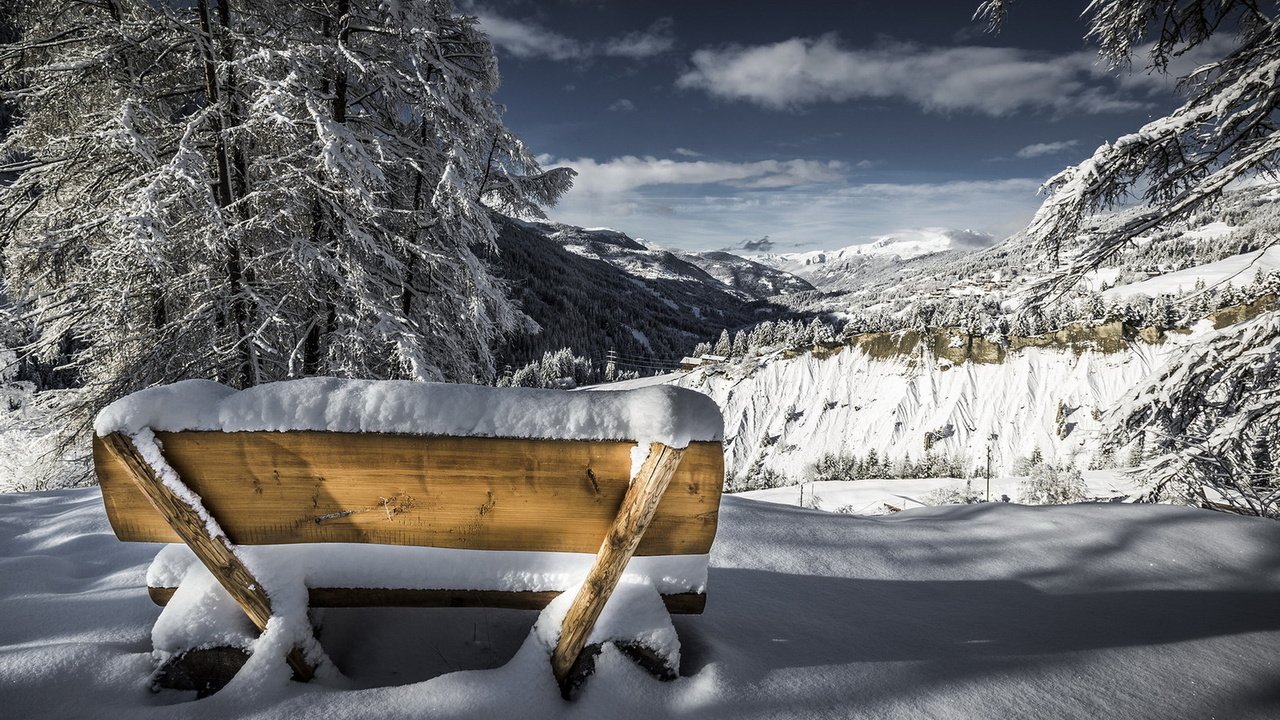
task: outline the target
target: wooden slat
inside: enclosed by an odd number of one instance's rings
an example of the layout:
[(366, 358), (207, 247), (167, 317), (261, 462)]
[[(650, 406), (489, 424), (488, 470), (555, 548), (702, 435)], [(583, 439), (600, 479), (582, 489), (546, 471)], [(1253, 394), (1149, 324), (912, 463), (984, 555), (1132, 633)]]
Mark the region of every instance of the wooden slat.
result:
[[(439, 590), (397, 588), (340, 588), (318, 587), (309, 589), (309, 606), (319, 608), (396, 607), (445, 608), (465, 607), (540, 610), (561, 593), (557, 591), (507, 591)], [(706, 595), (702, 593), (676, 593), (661, 596), (668, 610), (671, 614), (701, 614), (705, 609)], [(154, 604), (165, 606), (177, 590), (171, 587), (148, 587), (148, 593)]]
[(608, 533), (601, 544), (594, 562), (563, 620), (559, 638), (551, 659), (554, 674), (567, 700), (570, 693), (569, 681), (570, 673), (585, 645), (598, 618), (655, 515), (657, 508), (685, 453), (684, 449), (672, 448), (660, 443), (653, 443), (639, 472), (627, 491), (621, 507)]
[[(120, 433), (113, 433), (103, 439), (104, 449), (130, 474), (135, 486), (158, 514), (165, 518), (172, 530), (182, 539), (260, 631), (264, 631), (273, 613), (270, 599), (260, 582), (243, 563), (225, 537), (211, 534), (202, 516), (203, 509), (180, 497), (160, 480), (129, 438)], [(306, 660), (300, 649), (292, 648), (286, 658), (298, 679), (308, 681), (314, 677), (315, 668)]]
[[(235, 544), (275, 544), (313, 542), (356, 542), (496, 550), (595, 552), (615, 518), (628, 485), (633, 443), (300, 432), (185, 432), (157, 434), (170, 464), (203, 501)], [(691, 443), (637, 555), (699, 554), (708, 552), (715, 533), (723, 474), (723, 458), (719, 442)], [(121, 540), (174, 542), (180, 539), (129, 479), (128, 470), (94, 438), (95, 465), (111, 524)]]

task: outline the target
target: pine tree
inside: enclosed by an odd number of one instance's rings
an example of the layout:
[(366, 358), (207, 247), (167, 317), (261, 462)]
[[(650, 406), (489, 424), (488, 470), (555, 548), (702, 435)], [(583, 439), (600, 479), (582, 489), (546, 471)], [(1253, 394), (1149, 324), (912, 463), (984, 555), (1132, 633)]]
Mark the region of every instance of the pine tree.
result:
[[(1102, 56), (1114, 66), (1127, 65), (1139, 48), (1148, 53), (1151, 71), (1167, 72), (1171, 58), (1195, 49), (1209, 49), (1214, 34), (1236, 30), (1229, 53), (1202, 65), (1183, 81), (1187, 100), (1172, 113), (1100, 147), (1086, 160), (1047, 181), (1048, 197), (1029, 227), (1029, 236), (1056, 257), (1062, 242), (1082, 236), (1083, 248), (1041, 291), (1044, 299), (1052, 289), (1068, 287), (1139, 237), (1177, 220), (1193, 220), (1216, 202), (1229, 182), (1254, 174), (1275, 174), (1280, 167), (1280, 94), (1275, 91), (1280, 67), (1280, 20), (1273, 3), (1264, 6), (1252, 0), (1095, 0), (1086, 5), (1090, 38), (1098, 43)], [(1258, 491), (1249, 484), (1249, 440), (1256, 433), (1280, 430), (1280, 360), (1280, 314), (1273, 310), (1211, 338), (1208, 348), (1192, 350), (1170, 361), (1152, 381), (1132, 390), (1108, 430), (1120, 447), (1148, 436), (1164, 439), (1147, 466), (1150, 498), (1174, 497), (1198, 504), (1227, 505), (1237, 512), (1280, 517), (1280, 494)], [(1128, 198), (1139, 187), (1147, 206), (1114, 222), (1098, 222), (1094, 215)], [(984, 0), (977, 12), (997, 27), (1004, 19), (1011, 0)], [(1212, 288), (1201, 296), (1208, 308), (1216, 307)], [(1169, 239), (1154, 233), (1150, 248)]]
[(493, 211), (536, 215), (570, 185), (571, 170), (542, 171), (530, 152), (503, 125), (492, 95), (499, 82), (492, 48), (471, 18), (456, 14), (447, 0), (391, 4), (365, 0), (204, 0), (171, 6), (140, 0), (105, 0), (67, 8), (53, 3), (24, 5), (16, 15), (22, 38), (0, 48), (5, 83), (15, 86), (21, 121), (0, 146), (12, 183), (0, 186), (0, 246), (5, 247), (5, 288), (38, 325), (37, 349), (48, 357), (70, 346), (70, 362), (85, 387), (79, 420), (106, 401), (139, 387), (200, 376), (240, 386), (304, 374), (473, 381), (494, 378), (491, 342), (517, 326), (521, 315), (485, 268), (482, 255), (494, 249)]
[(711, 352), (716, 355), (727, 357), (731, 354), (732, 347), (729, 333), (727, 329), (723, 329)]

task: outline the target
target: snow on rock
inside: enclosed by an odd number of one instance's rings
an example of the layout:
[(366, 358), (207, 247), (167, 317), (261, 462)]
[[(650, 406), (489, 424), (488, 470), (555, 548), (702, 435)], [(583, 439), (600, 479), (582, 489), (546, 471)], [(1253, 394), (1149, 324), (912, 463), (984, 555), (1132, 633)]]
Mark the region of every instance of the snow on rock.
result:
[(233, 432), (310, 430), (315, 431), (397, 433), (405, 434), (585, 440), (629, 440), (643, 443), (656, 442), (683, 448), (691, 441), (719, 441), (724, 427), (716, 404), (699, 393), (672, 387), (650, 387), (632, 391), (580, 393), (554, 390), (396, 381), (351, 380), (332, 378), (306, 378), (261, 385), (239, 391), (209, 381), (190, 380), (136, 392), (107, 406), (95, 419), (95, 430), (100, 437), (119, 430), (133, 435), (143, 428), (159, 431), (199, 430)]
[[(681, 678), (659, 683), (607, 645), (575, 704), (564, 703), (552, 677), (545, 640), (531, 633), (539, 614), (514, 610), (357, 608), (318, 611), (320, 641), (343, 673), (305, 684), (288, 681), (284, 636), (270, 631), (257, 644), (253, 669), (211, 698), (193, 702), (191, 693), (147, 692), (154, 663), (150, 635), (159, 611), (146, 597), (144, 573), (155, 546), (114, 540), (96, 488), (0, 496), (0, 673), (0, 711), (7, 717), (117, 720), (330, 717), (353, 718), (697, 718), (735, 720), (784, 717), (1003, 718), (1174, 720), (1209, 717), (1265, 720), (1280, 716), (1275, 677), (1280, 637), (1279, 523), (1181, 507), (1112, 504), (1030, 507), (1002, 504), (914, 509), (881, 518), (839, 515), (727, 497), (722, 506), (705, 615), (673, 618), (680, 642)], [(639, 597), (610, 609), (620, 621), (637, 612), (652, 629), (653, 591), (642, 584)]]
[[(308, 587), (361, 587), (384, 588), (523, 591), (561, 591), (582, 580), (594, 560), (594, 554), (526, 551), (491, 551), (404, 546), (329, 543), (264, 546), (239, 546), (238, 552), (261, 577), (293, 576)], [(706, 588), (708, 555), (640, 556), (631, 558), (624, 576), (628, 581), (649, 583), (664, 593), (703, 592)], [(186, 545), (174, 544), (163, 547), (147, 571), (147, 584), (157, 587), (179, 587), (194, 569), (202, 567)]]

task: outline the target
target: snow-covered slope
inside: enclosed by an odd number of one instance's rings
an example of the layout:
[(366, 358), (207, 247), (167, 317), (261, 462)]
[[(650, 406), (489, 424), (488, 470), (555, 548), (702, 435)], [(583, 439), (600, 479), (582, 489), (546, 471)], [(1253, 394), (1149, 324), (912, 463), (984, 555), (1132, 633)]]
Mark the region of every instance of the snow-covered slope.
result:
[(691, 283), (719, 283), (729, 290), (740, 293), (744, 298), (765, 299), (772, 296), (812, 290), (813, 286), (805, 280), (773, 267), (724, 251), (690, 252), (651, 246), (610, 228), (582, 228), (565, 224), (544, 223), (525, 223), (526, 227), (537, 230), (569, 251), (589, 259), (606, 262), (637, 278), (656, 280), (670, 280)]
[(510, 288), (512, 296), (538, 327), (503, 338), (494, 350), (500, 363), (518, 367), (548, 351), (569, 348), (603, 366), (606, 350), (674, 364), (700, 341), (717, 336), (725, 328), (739, 327), (785, 311), (739, 288), (727, 285), (692, 263), (671, 253), (648, 250), (618, 231), (595, 230), (504, 220), (500, 221), (499, 253), (491, 259), (492, 268)]
[(811, 291), (815, 289), (812, 284), (798, 276), (731, 253), (719, 251), (696, 253), (680, 253), (681, 258), (699, 267), (727, 286), (761, 298)]
[(1274, 677), (1280, 643), (1280, 576), (1275, 572), (1280, 523), (1185, 508), (1110, 504), (1036, 508), (1000, 504), (912, 510), (882, 519), (836, 515), (726, 497), (712, 554), (706, 614), (674, 618), (681, 645), (681, 678), (660, 683), (608, 647), (576, 703), (561, 701), (543, 645), (529, 633), (538, 613), (476, 609), (353, 609), (320, 611), (320, 642), (344, 675), (306, 684), (290, 682), (283, 662), (204, 700), (176, 691), (150, 692), (152, 626), (159, 612), (146, 596), (144, 571), (157, 546), (116, 541), (107, 524), (99, 491), (90, 489), (0, 496), (0, 706), (5, 717), (31, 719), (272, 718), (667, 718), (873, 717), (890, 719), (1043, 717), (1058, 720), (1224, 718), (1259, 720), (1280, 716)]
[(882, 459), (922, 458), (928, 444), (933, 453), (956, 459), (966, 471), (984, 464), (989, 446), (995, 471), (1008, 471), (1017, 459), (1029, 457), (1037, 448), (1047, 461), (1071, 461), (1084, 468), (1099, 460), (1101, 419), (1126, 393), (1187, 344), (1203, 341), (1202, 334), (1170, 334), (1162, 344), (1100, 339), (1124, 347), (1118, 352), (1105, 352), (1082, 345), (1021, 348), (1007, 353), (1001, 360), (955, 362), (937, 357), (926, 342), (905, 352), (879, 348), (845, 347), (801, 354), (777, 353), (743, 362), (704, 367), (678, 379), (678, 384), (709, 394), (720, 406), (725, 418), (727, 471), (741, 474), (767, 467), (796, 482), (805, 478), (816, 460), (826, 453), (862, 456), (873, 450)]
[(1252, 283), (1259, 273), (1266, 275), (1280, 270), (1280, 246), (1274, 246), (1261, 250), (1235, 255), (1222, 260), (1152, 277), (1146, 280), (1111, 288), (1103, 292), (1102, 296), (1107, 299), (1121, 299), (1136, 296), (1154, 297), (1163, 294), (1180, 294), (1190, 292), (1200, 283), (1220, 288), (1228, 286), (1241, 287)]
[(969, 230), (957, 230), (941, 228), (922, 228), (902, 231), (877, 237), (870, 243), (849, 246), (834, 250), (759, 255), (751, 259), (808, 279), (820, 286), (829, 285), (841, 275), (873, 261), (902, 261), (945, 252), (970, 252), (990, 246), (996, 241), (993, 236)]

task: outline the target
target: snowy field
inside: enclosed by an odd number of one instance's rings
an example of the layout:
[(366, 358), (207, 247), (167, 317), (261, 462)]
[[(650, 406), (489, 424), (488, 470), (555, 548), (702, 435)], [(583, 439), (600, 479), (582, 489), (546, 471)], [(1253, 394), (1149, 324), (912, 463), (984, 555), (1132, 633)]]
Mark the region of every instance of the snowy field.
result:
[(182, 692), (150, 692), (151, 627), (159, 612), (146, 598), (143, 574), (159, 546), (119, 543), (108, 528), (97, 488), (0, 496), (0, 715), (16, 718), (195, 718), (654, 717), (1083, 718), (1280, 718), (1280, 524), (1178, 507), (1107, 504), (1031, 508), (1008, 504), (914, 509), (884, 517), (843, 516), (726, 496), (711, 564), (707, 612), (674, 620), (682, 642), (682, 678), (664, 684), (608, 649), (576, 704), (561, 701), (542, 648), (528, 637), (537, 613), (488, 610), (361, 609), (324, 611), (320, 640), (346, 676), (302, 686), (275, 675), (239, 680), (220, 694), (198, 702)]
[[(987, 483), (982, 477), (969, 480), (950, 478), (899, 478), (895, 479), (871, 479), (852, 481), (822, 481), (739, 493), (737, 497), (834, 512), (864, 515), (878, 515), (927, 506), (926, 496), (935, 491), (953, 488), (964, 488), (967, 483), (981, 496), (986, 497)], [(1141, 490), (1132, 477), (1118, 470), (1082, 471), (1087, 488), (1087, 496), (1098, 500), (1131, 497)], [(990, 484), (990, 498), (997, 502), (1004, 496), (1016, 501), (1019, 495), (1019, 484), (1027, 478), (1018, 476), (993, 477)]]
[[(1147, 280), (1110, 289), (1101, 294), (1104, 299), (1114, 300), (1140, 296), (1152, 297), (1166, 293), (1174, 294), (1192, 291), (1200, 280), (1210, 287), (1232, 286), (1241, 287), (1253, 282), (1258, 273), (1268, 274), (1280, 270), (1280, 245), (1234, 256), (1218, 261), (1154, 277)], [(1212, 223), (1199, 231), (1188, 232), (1184, 236), (1192, 236), (1198, 233), (1203, 236), (1216, 230), (1223, 223)]]

